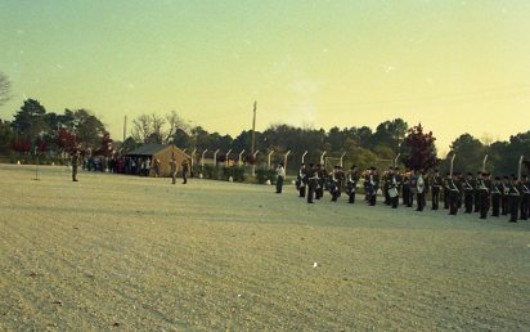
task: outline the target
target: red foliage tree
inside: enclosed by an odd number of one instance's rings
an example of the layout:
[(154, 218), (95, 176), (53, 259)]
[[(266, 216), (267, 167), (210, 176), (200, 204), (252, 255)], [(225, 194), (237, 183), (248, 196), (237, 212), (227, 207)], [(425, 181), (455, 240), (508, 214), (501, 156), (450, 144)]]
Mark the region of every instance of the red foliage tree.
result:
[(14, 140), (12, 143), (12, 150), (13, 150), (20, 153), (27, 153), (31, 151), (31, 147), (32, 145), (30, 141), (26, 139), (17, 139), (19, 140)]
[(110, 137), (110, 135), (108, 132), (104, 132), (99, 149), (96, 150), (95, 153), (96, 154), (104, 156), (109, 157), (112, 155), (113, 148), (112, 145), (113, 141)]
[(401, 156), (401, 160), (407, 168), (417, 170), (427, 170), (436, 167), (439, 162), (435, 145), (435, 138), (431, 132), (425, 134), (421, 123), (409, 129), (407, 137), (404, 140), (401, 146), (402, 150)]
[(76, 139), (75, 135), (68, 130), (63, 128), (62, 128), (58, 130), (57, 135), (57, 145), (64, 151), (71, 154), (76, 150), (77, 146)]

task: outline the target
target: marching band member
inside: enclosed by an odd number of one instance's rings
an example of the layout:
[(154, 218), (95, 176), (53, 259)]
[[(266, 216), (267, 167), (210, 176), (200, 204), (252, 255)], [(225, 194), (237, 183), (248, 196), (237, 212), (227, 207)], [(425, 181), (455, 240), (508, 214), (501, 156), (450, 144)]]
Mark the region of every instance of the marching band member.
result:
[(435, 169), (434, 173), (431, 179), (431, 192), (432, 210), (438, 210), (439, 207), (440, 191), (442, 187), (442, 179), (441, 177), (438, 169)]
[(417, 207), (416, 211), (423, 211), (423, 209), (426, 203), (425, 194), (427, 189), (426, 188), (426, 183), (424, 177), (423, 171), (416, 171), (415, 171), (417, 175), (416, 183), (417, 203)]
[(479, 195), (478, 205), (480, 209), (480, 219), (486, 219), (487, 217), (488, 211), (490, 207), (490, 193), (489, 189), (491, 185), (488, 173), (484, 172), (485, 173), (481, 173), (481, 177), (477, 181), (477, 188)]
[(347, 201), (352, 205), (355, 201), (356, 189), (359, 178), (358, 170), (357, 166), (353, 165), (350, 170), (348, 177), (346, 188), (346, 191), (348, 195), (349, 200)]
[(501, 182), (500, 177), (496, 176), (490, 188), (491, 195), (492, 215), (494, 217), (499, 217), (501, 198), (501, 191), (503, 190)]

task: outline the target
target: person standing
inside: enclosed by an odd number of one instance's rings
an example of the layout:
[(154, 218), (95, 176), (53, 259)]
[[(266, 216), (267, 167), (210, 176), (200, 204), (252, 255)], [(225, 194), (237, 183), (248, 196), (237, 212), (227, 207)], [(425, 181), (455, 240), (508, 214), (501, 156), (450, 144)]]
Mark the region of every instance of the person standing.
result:
[(519, 209), (520, 193), (517, 187), (517, 179), (514, 174), (513, 176), (512, 174), (508, 190), (509, 203), (510, 213), (510, 222), (517, 222)]
[(508, 176), (504, 176), (503, 178), (501, 196), (501, 214), (504, 215), (508, 215), (510, 209), (509, 208), (510, 201), (509, 198), (509, 194), (508, 196), (510, 186), (509, 185), (509, 178)]
[(348, 203), (353, 204), (355, 203), (355, 199), (357, 183), (359, 180), (359, 176), (357, 166), (353, 165), (350, 170), (348, 177), (346, 188), (346, 189), (348, 196)]
[(276, 193), (281, 195), (283, 187), (283, 183), (285, 178), (286, 173), (285, 172), (284, 166), (282, 162), (279, 162), (276, 169), (277, 176), (276, 185)]
[(72, 155), (71, 161), (72, 171), (72, 181), (74, 182), (78, 182), (77, 177), (79, 162), (80, 154), (79, 150), (75, 149)]
[(172, 156), (169, 162), (171, 176), (172, 178), (172, 184), (176, 184), (177, 172), (177, 163), (174, 157), (175, 156)]
[(315, 199), (320, 200), (323, 196), (326, 183), (328, 176), (325, 169), (324, 165), (320, 164), (317, 165), (316, 173), (316, 177), (317, 181), (315, 191)]
[(317, 186), (318, 176), (314, 166), (314, 164), (310, 163), (305, 175), (306, 177), (306, 181), (308, 188), (307, 199), (307, 203), (312, 204), (314, 203), (313, 200), (315, 193), (316, 188)]
[(479, 195), (479, 199), (477, 203), (479, 207), (480, 219), (486, 219), (490, 206), (490, 193), (489, 189), (491, 186), (491, 182), (489, 178), (490, 174), (483, 172), (481, 176), (477, 181), (477, 188)]
[(416, 189), (417, 197), (417, 207), (416, 211), (423, 211), (426, 201), (425, 197), (426, 191), (426, 184), (424, 176), (423, 171), (417, 171)]
[(296, 183), (297, 189), (299, 192), (299, 197), (304, 198), (305, 198), (306, 192), (306, 180), (305, 175), (306, 171), (306, 167), (304, 163), (302, 163), (298, 173)]
[(464, 195), (464, 199), (465, 213), (469, 214), (473, 212), (473, 205), (474, 193), (475, 189), (472, 183), (474, 183), (472, 176), (472, 173), (468, 173), (466, 178), (463, 184)]
[(413, 207), (414, 201), (414, 196), (417, 195), (417, 185), (418, 175), (416, 171), (411, 171), (410, 173), (408, 185), (409, 187), (409, 197), (407, 205), (407, 207)]
[(432, 210), (437, 210), (439, 209), (439, 205), (440, 193), (442, 185), (442, 179), (439, 173), (438, 169), (436, 169), (431, 179), (431, 194), (432, 206)]
[(187, 184), (187, 179), (189, 171), (189, 164), (187, 160), (185, 159), (182, 163), (182, 176), (183, 180), (182, 184)]
[(521, 196), (522, 194), (521, 203), (521, 215), (520, 219), (523, 220), (528, 220), (530, 211), (530, 180), (528, 176), (529, 175), (527, 175), (523, 177), (524, 179), (525, 180), (521, 182)]
[(388, 175), (389, 179), (388, 188), (388, 192), (390, 204), (393, 209), (395, 209), (398, 207), (399, 199), (399, 194), (398, 183), (394, 169), (390, 169)]
[(449, 215), (456, 215), (458, 211), (459, 202), (460, 196), (461, 194), (457, 184), (456, 183), (457, 175), (453, 175), (453, 177), (449, 178), (446, 184), (448, 192), (449, 204), (449, 211), (450, 209)]
[(492, 214), (491, 216), (495, 217), (499, 217), (500, 211), (501, 195), (502, 185), (501, 187), (500, 177), (496, 176), (490, 188), (491, 196)]
[(374, 206), (376, 205), (377, 197), (377, 192), (379, 188), (379, 178), (377, 170), (375, 167), (371, 167), (369, 175), (368, 183), (369, 189), (369, 204), (370, 206)]

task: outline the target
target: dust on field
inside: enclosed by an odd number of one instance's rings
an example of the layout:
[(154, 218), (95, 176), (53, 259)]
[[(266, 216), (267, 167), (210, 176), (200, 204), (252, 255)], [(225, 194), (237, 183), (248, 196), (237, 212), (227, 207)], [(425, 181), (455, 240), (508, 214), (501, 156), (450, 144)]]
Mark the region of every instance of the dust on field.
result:
[(192, 179), (187, 185), (171, 185), (169, 179), (142, 178), (98, 173), (80, 173), (79, 183), (71, 183), (68, 169), (61, 167), (40, 167), (39, 181), (35, 181), (35, 167), (0, 164), (0, 235), (0, 330), (74, 330), (118, 328), (141, 330), (265, 330), (327, 330), (402, 329), (411, 330), (462, 329), (529, 330), (530, 323), (530, 223), (508, 224), (504, 218), (481, 221), (476, 215), (451, 217), (443, 211), (421, 213), (401, 207), (396, 212), (384, 206), (368, 207), (360, 201), (353, 206), (343, 200), (335, 204), (325, 200), (311, 206), (296, 196), (294, 188), (288, 187), (282, 195), (275, 195), (272, 187)]

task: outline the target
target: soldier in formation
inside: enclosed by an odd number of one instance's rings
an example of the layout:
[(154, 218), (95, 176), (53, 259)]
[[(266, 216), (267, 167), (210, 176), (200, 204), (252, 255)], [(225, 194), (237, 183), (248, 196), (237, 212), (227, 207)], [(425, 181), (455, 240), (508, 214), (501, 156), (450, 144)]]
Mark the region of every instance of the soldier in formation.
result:
[(411, 208), (416, 203), (416, 211), (423, 212), (428, 196), (432, 203), (432, 210), (439, 210), (441, 200), (445, 209), (449, 210), (449, 215), (457, 215), (460, 208), (467, 214), (477, 213), (481, 219), (486, 219), (491, 210), (491, 217), (498, 217), (502, 214), (508, 216), (510, 221), (527, 220), (530, 215), (530, 181), (528, 176), (524, 176), (519, 181), (515, 175), (502, 177), (497, 176), (493, 178), (488, 172), (479, 172), (475, 177), (471, 172), (464, 175), (456, 172), (452, 175), (448, 173), (443, 178), (438, 170), (427, 173), (421, 170), (406, 170), (402, 172), (397, 168), (391, 167), (380, 175), (375, 167), (371, 167), (361, 173), (357, 166), (352, 166), (346, 175), (340, 166), (335, 166), (331, 172), (327, 173), (323, 165), (311, 165), (307, 168), (302, 164), (296, 182), (300, 197), (304, 197), (307, 189), (307, 203), (313, 203), (313, 199), (321, 199), (326, 191), (330, 193), (332, 202), (337, 202), (343, 191), (347, 194), (348, 203), (354, 204), (360, 179), (364, 179), (364, 187), (365, 201), (371, 206), (376, 205), (378, 194), (382, 195), (385, 203), (393, 208), (397, 208), (402, 197), (402, 204)]

